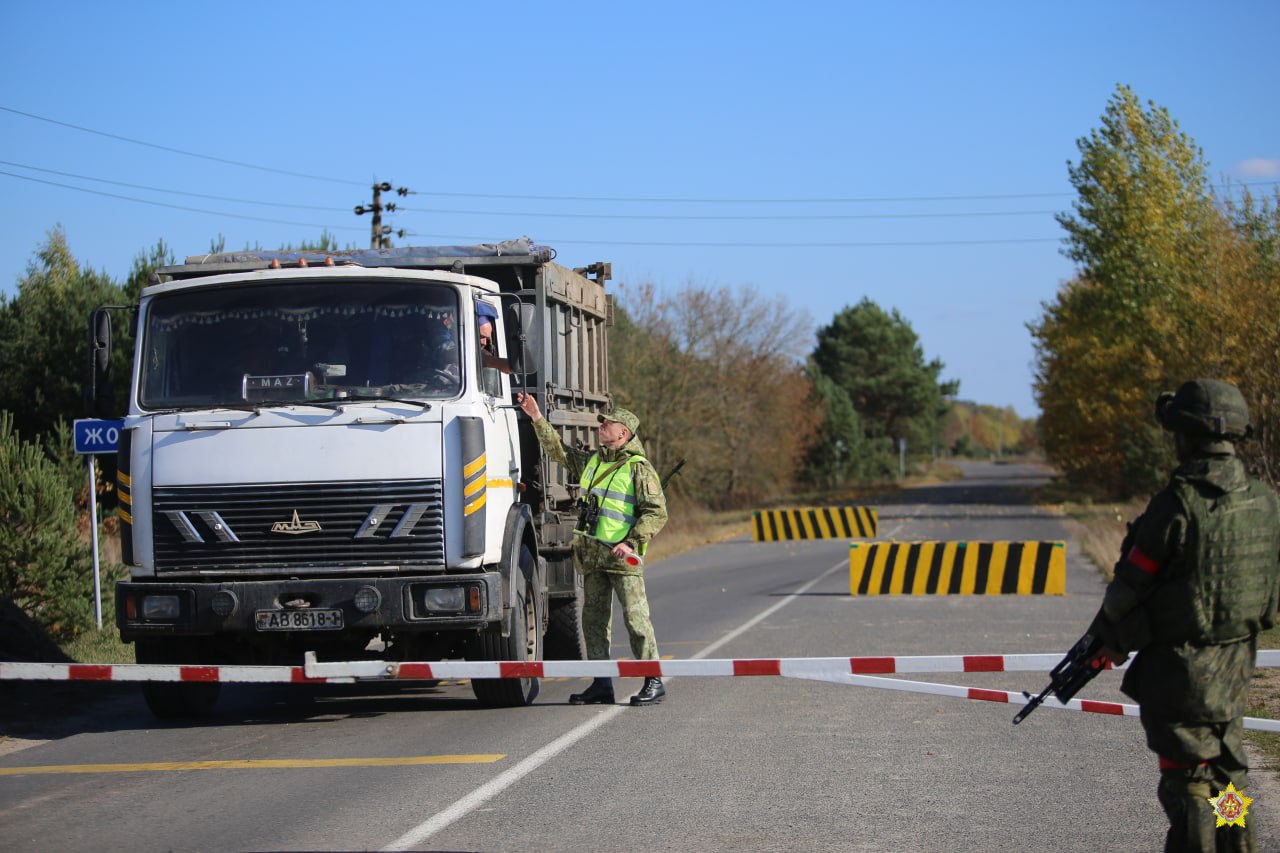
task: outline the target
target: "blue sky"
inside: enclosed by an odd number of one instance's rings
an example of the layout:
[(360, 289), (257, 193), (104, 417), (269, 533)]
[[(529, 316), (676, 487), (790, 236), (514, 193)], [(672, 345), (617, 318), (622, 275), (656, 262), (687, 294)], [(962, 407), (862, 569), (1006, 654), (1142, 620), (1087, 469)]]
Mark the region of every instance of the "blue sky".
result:
[(369, 221), (351, 212), (382, 179), (415, 191), (387, 221), (414, 234), (398, 244), (496, 240), (526, 234), (555, 248), (568, 266), (609, 259), (622, 300), (636, 283), (750, 286), (807, 314), (815, 329), (864, 297), (902, 313), (966, 398), (1036, 415), (1032, 384), (1034, 350), (1026, 325), (1072, 273), (1053, 214), (1072, 204), (1067, 168), (1120, 82), (1168, 109), (1202, 148), (1214, 180), (1280, 182), (1280, 111), (1275, 110), (1280, 2), (875, 3), (469, 3), (9, 2), (0, 5), (0, 290), (11, 296), (47, 232), (60, 222), (80, 263), (123, 279), (136, 256), (163, 238), (179, 257), (205, 252), (219, 234), (229, 249), (314, 240), (325, 226), (344, 244), (369, 245)]

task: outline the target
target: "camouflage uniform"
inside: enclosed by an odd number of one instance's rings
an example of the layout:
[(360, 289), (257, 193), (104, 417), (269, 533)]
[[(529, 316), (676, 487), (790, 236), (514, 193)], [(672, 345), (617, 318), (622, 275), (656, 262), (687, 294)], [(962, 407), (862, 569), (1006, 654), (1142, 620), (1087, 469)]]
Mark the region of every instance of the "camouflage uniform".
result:
[[(637, 659), (658, 659), (655, 633), (650, 619), (641, 566), (630, 567), (622, 558), (613, 556), (609, 544), (576, 535), (573, 547), (576, 569), (584, 575), (584, 596), (582, 622), (589, 660), (610, 660), (612, 600), (615, 593), (623, 607), (624, 622), (628, 631), (632, 654)], [(667, 523), (667, 509), (659, 478), (647, 460), (633, 464), (636, 504), (636, 522), (623, 541), (638, 553), (642, 553), (649, 541)], [(575, 482), (593, 457), (597, 454), (606, 466), (623, 458), (644, 455), (643, 444), (633, 435), (626, 445), (615, 451), (603, 447), (591, 453), (566, 446), (553, 426), (544, 418), (533, 423), (537, 438), (550, 459), (565, 468)]]
[(1138, 702), (1148, 745), (1159, 758), (1161, 777), (1157, 795), (1171, 823), (1165, 850), (1253, 849), (1252, 825), (1216, 827), (1210, 799), (1232, 782), (1238, 791), (1247, 787), (1247, 762), (1242, 740), (1242, 718), (1256, 654), (1256, 633), (1274, 624), (1280, 585), (1280, 502), (1269, 488), (1246, 474), (1243, 464), (1231, 453), (1188, 457), (1173, 473), (1170, 484), (1155, 496), (1132, 526), (1093, 630), (1116, 652), (1138, 651), (1124, 677), (1121, 690)]

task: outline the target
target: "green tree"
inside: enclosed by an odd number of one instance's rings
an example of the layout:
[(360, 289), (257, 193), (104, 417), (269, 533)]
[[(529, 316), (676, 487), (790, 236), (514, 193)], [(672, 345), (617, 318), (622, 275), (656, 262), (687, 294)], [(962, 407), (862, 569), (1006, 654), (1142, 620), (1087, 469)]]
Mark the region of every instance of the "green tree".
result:
[(282, 246), (282, 251), (307, 251), (322, 252), (351, 251), (357, 248), (354, 242), (349, 242), (344, 249), (340, 249), (337, 237), (327, 230), (323, 229), (319, 239), (314, 241), (308, 240), (301, 241), (296, 248), (290, 243)]
[(852, 482), (868, 482), (892, 476), (895, 471), (889, 438), (873, 439), (867, 437), (862, 420), (845, 390), (820, 371), (811, 359), (806, 371), (814, 389), (809, 405), (822, 416), (815, 440), (805, 457), (805, 480), (820, 488), (837, 489)]
[(1269, 200), (1256, 200), (1246, 191), (1238, 202), (1229, 200), (1224, 204), (1224, 219), (1216, 246), (1218, 253), (1204, 281), (1195, 294), (1195, 308), (1202, 318), (1203, 339), (1192, 343), (1190, 348), (1206, 355), (1204, 373), (1233, 381), (1242, 389), (1249, 404), (1255, 438), (1239, 448), (1248, 465), (1274, 486), (1280, 484), (1280, 349), (1280, 221), (1280, 190)]
[(1205, 336), (1203, 313), (1194, 310), (1192, 296), (1211, 264), (1219, 220), (1200, 151), (1164, 109), (1151, 103), (1144, 107), (1130, 88), (1120, 85), (1102, 115), (1102, 126), (1079, 140), (1080, 162), (1067, 167), (1078, 196), (1072, 211), (1057, 218), (1067, 233), (1064, 254), (1078, 264), (1078, 272), (1030, 327), (1037, 351), (1035, 388), (1041, 409), (1044, 450), (1073, 482), (1110, 494), (1146, 492), (1158, 485), (1167, 467), (1168, 445), (1149, 414), (1155, 394), (1198, 372), (1198, 354), (1188, 344)]
[(1006, 454), (1026, 454), (1036, 450), (1036, 423), (1034, 419), (1021, 419), (1012, 407), (1001, 408), (969, 401), (954, 401), (944, 420), (940, 436), (944, 445), (956, 456), (985, 457)]
[(128, 278), (124, 286), (126, 302), (131, 305), (136, 305), (140, 298), (142, 289), (150, 284), (152, 276), (159, 267), (171, 265), (175, 262), (173, 252), (163, 239), (159, 239), (149, 251), (139, 253), (135, 258)]
[(920, 456), (930, 452), (940, 426), (941, 415), (948, 409), (947, 398), (958, 391), (958, 381), (939, 381), (944, 364), (938, 359), (926, 362), (917, 334), (895, 308), (887, 313), (867, 297), (858, 304), (845, 308), (817, 333), (818, 342), (812, 358), (818, 370), (844, 391), (861, 419), (866, 437), (874, 441), (906, 439), (911, 455)]
[(55, 638), (68, 639), (90, 627), (93, 621), (91, 565), (92, 555), (79, 530), (73, 488), (67, 483), (66, 474), (35, 443), (23, 441), (14, 428), (14, 418), (10, 412), (0, 412), (0, 597), (11, 600), (45, 628)]
[[(85, 412), (84, 390), (88, 367), (87, 329), (90, 312), (103, 305), (127, 303), (124, 291), (104, 274), (82, 270), (73, 258), (61, 227), (54, 227), (32, 261), (16, 295), (0, 304), (0, 409), (12, 411), (16, 430), (28, 435), (39, 435), (52, 430), (57, 422), (82, 416)], [(130, 322), (114, 322), (116, 339), (112, 355), (112, 374), (116, 379), (116, 410), (123, 413), (127, 392), (127, 379), (132, 347)]]

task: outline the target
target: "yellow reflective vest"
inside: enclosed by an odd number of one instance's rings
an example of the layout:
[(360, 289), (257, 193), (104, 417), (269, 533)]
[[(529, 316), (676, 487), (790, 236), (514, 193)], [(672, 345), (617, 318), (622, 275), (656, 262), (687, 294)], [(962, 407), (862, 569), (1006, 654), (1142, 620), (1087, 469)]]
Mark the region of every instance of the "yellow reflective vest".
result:
[[(648, 463), (642, 455), (630, 455), (620, 463), (616, 461), (608, 463), (601, 460), (599, 454), (594, 454), (585, 467), (580, 478), (581, 495), (583, 500), (589, 500), (594, 496), (598, 502), (600, 509), (595, 529), (585, 533), (605, 543), (615, 544), (623, 541), (636, 522), (636, 502), (635, 481), (632, 468), (635, 463)], [(646, 549), (647, 543), (642, 543), (639, 550), (642, 556)]]

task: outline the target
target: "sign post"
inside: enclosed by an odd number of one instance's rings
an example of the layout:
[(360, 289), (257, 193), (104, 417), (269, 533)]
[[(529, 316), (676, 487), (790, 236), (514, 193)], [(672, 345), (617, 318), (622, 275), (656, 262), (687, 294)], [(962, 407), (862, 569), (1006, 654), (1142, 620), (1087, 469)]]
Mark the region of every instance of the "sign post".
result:
[(79, 419), (73, 422), (75, 453), (87, 456), (87, 460), (93, 558), (93, 570), (96, 624), (99, 630), (103, 628), (96, 492), (96, 472), (94, 455), (117, 452), (120, 432), (123, 427), (123, 419)]

